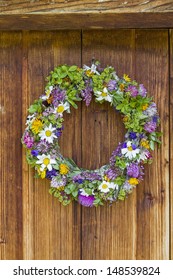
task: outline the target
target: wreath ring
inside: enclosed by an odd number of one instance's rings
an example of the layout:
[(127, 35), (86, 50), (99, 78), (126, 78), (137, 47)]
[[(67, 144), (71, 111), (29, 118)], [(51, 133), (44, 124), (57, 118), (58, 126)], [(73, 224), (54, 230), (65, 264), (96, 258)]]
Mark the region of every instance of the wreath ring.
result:
[[(128, 75), (124, 74), (122, 78), (118, 77), (113, 67), (109, 66), (105, 68), (100, 68), (100, 63), (96, 61), (92, 63), (91, 67), (84, 65), (82, 69), (74, 65), (61, 65), (55, 68), (47, 79), (47, 83), (44, 94), (37, 99), (28, 109), (29, 113), (26, 123), (26, 128), (22, 137), (22, 143), (26, 149), (26, 157), (28, 162), (36, 171), (36, 177), (45, 178), (50, 179), (50, 188), (49, 192), (56, 197), (65, 205), (69, 204), (72, 200), (78, 201), (81, 205), (89, 207), (102, 205), (106, 202), (113, 203), (114, 201), (123, 200), (127, 197), (143, 178), (143, 165), (152, 161), (151, 150), (154, 150), (155, 142), (161, 143), (159, 139), (161, 132), (155, 132), (160, 122), (156, 105), (152, 100), (152, 98), (147, 96), (147, 91), (143, 84), (139, 84), (135, 81), (130, 79)], [(127, 131), (125, 135), (124, 142), (119, 144), (113, 152), (110, 159), (109, 163), (96, 170), (85, 170), (77, 166), (72, 159), (64, 158), (60, 151), (58, 140), (62, 133), (63, 127), (63, 113), (66, 112), (70, 113), (70, 105), (77, 109), (76, 102), (83, 100), (88, 107), (93, 97), (95, 97), (95, 101), (100, 103), (107, 102), (121, 113), (123, 122)]]

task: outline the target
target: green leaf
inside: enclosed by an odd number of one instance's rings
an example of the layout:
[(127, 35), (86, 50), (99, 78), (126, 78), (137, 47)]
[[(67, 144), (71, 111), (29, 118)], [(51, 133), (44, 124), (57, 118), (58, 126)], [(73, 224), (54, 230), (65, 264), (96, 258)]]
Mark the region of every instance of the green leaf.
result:
[(76, 70), (78, 68), (76, 67), (78, 66), (74, 65), (69, 68), (69, 72), (72, 72)]
[(79, 196), (78, 195), (78, 190), (76, 190), (72, 192), (72, 195), (75, 197)]
[(154, 141), (151, 141), (149, 142), (151, 150), (154, 150)]

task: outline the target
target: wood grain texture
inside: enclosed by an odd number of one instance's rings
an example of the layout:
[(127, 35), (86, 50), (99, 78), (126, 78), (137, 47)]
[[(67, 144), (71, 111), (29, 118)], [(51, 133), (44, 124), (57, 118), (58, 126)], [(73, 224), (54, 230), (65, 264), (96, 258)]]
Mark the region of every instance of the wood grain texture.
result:
[(58, 0), (44, 0), (40, 1), (36, 0), (0, 0), (0, 12), (3, 14), (14, 14), (35, 13), (39, 14), (44, 12), (45, 13), (55, 13), (55, 14), (64, 12), (68, 13), (71, 12), (84, 13), (101, 12), (128, 13), (132, 13), (158, 12), (162, 13), (167, 12), (173, 12), (173, 5), (172, 1), (168, 0), (155, 0), (157, 1), (149, 0), (148, 1), (142, 0), (125, 1), (117, 0), (83, 0), (64, 0), (66, 1)]
[(0, 30), (48, 30), (85, 29), (99, 29), (132, 28), (173, 28), (173, 12), (157, 13), (159, 12), (143, 13), (109, 13), (105, 12), (89, 13), (80, 13), (80, 11), (77, 13), (65, 13), (65, 12), (53, 14), (45, 14), (45, 12), (38, 14), (4, 14), (0, 14)]
[[(90, 209), (82, 208), (82, 259), (136, 259), (136, 191), (124, 203), (120, 202), (112, 206), (106, 205), (97, 209), (92, 208)], [(83, 106), (82, 121), (82, 125), (84, 129), (82, 140), (82, 163), (88, 168), (97, 168), (109, 162), (109, 157), (120, 141), (124, 140), (124, 129), (120, 114), (117, 113), (107, 105), (96, 105), (94, 102), (88, 109)], [(114, 66), (119, 76), (127, 73), (134, 78), (134, 65), (133, 61), (134, 57), (134, 31), (122, 30), (124, 31), (116, 30), (112, 31), (83, 31), (83, 48), (82, 55), (83, 63), (88, 65), (92, 58), (98, 59), (103, 67), (108, 64)]]
[[(173, 123), (173, 102), (171, 92), (173, 88), (173, 31), (170, 32), (170, 57), (169, 57), (168, 30), (87, 30), (82, 32), (67, 31), (48, 31), (0, 32), (0, 159), (1, 184), (0, 193), (0, 259), (164, 259), (173, 258), (173, 225), (172, 221), (173, 211), (173, 143), (172, 139)], [(128, 73), (132, 78), (145, 85), (157, 104), (161, 121), (160, 128), (163, 132), (161, 149), (156, 149), (153, 155), (153, 162), (151, 166), (146, 166), (144, 182), (138, 186), (125, 202), (119, 202), (114, 205), (96, 209), (81, 208), (76, 202), (65, 208), (53, 197), (48, 194), (49, 181), (34, 179), (34, 173), (27, 165), (24, 152), (20, 142), (29, 105), (43, 93), (45, 83), (44, 79), (55, 66), (61, 63), (76, 64), (80, 66), (85, 63), (90, 64), (92, 58), (100, 60), (103, 67), (108, 64), (114, 66), (119, 76)], [(118, 143), (122, 141), (125, 133), (120, 115), (107, 105), (99, 105), (92, 102), (91, 106), (79, 105), (79, 110), (72, 110), (71, 114), (65, 116), (65, 128), (61, 140), (62, 153), (66, 156), (73, 158), (79, 166), (94, 169), (108, 162), (111, 153)], [(171, 87), (169, 101), (169, 82)], [(169, 73), (169, 60), (170, 58), (170, 76)]]
[(169, 157), (170, 155), (170, 259), (173, 260), (173, 202), (172, 204), (173, 200), (173, 94), (172, 96), (173, 88), (173, 30), (170, 30), (170, 104), (169, 102), (170, 108), (170, 147), (169, 149), (170, 153)]
[(137, 259), (169, 259), (169, 188), (169, 107), (169, 64), (168, 41), (168, 31), (158, 30), (145, 31), (137, 30), (136, 33), (136, 56), (135, 54), (136, 79), (144, 84), (148, 90), (149, 94), (153, 97), (157, 105), (159, 114), (161, 119), (161, 123), (160, 128), (163, 133), (161, 149), (157, 148), (153, 154), (153, 163), (145, 168), (145, 174), (143, 188), (138, 187), (137, 192)]
[[(49, 181), (33, 180), (33, 171), (30, 171), (29, 179), (26, 171), (24, 174), (24, 193), (23, 197), (24, 211), (24, 259), (80, 259), (80, 207), (76, 204), (72, 204), (68, 207), (63, 206), (53, 197), (48, 194)], [(23, 37), (25, 57), (24, 59), (25, 71), (27, 71), (23, 77), (24, 79), (23, 83), (27, 83), (26, 87), (27, 91), (23, 92), (23, 101), (24, 105), (23, 110), (23, 118), (25, 119), (27, 109), (29, 105), (33, 100), (38, 98), (44, 89), (45, 84), (44, 79), (55, 66), (66, 63), (72, 64), (73, 63), (80, 65), (80, 60), (81, 38), (80, 31), (61, 33), (59, 32), (26, 32)], [(73, 117), (70, 119), (67, 115), (65, 119), (65, 129), (61, 143), (62, 151), (67, 156), (76, 158), (78, 163), (80, 163), (80, 144), (81, 139), (79, 135), (80, 131), (80, 116), (81, 112), (80, 109), (72, 113)], [(75, 130), (75, 119), (78, 119), (78, 130)], [(24, 162), (24, 171), (26, 168)]]
[(1, 32), (0, 35), (0, 129), (0, 178), (1, 182), (0, 187), (0, 259), (23, 259), (22, 246), (22, 169), (20, 157), (22, 153), (20, 140), (22, 131), (21, 123), (22, 109), (21, 95), (22, 95), (21, 81), (22, 67), (21, 69), (22, 53), (22, 37), (20, 32), (9, 33), (5, 32)]

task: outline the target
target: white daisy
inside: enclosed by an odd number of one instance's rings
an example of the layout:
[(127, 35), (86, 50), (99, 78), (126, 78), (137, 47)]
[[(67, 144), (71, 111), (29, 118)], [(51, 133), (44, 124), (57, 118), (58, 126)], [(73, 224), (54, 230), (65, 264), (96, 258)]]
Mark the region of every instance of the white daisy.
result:
[(40, 164), (41, 166), (40, 171), (43, 171), (46, 167), (50, 172), (52, 169), (52, 164), (56, 164), (56, 160), (51, 158), (50, 155), (41, 154), (43, 155), (39, 155), (37, 156), (38, 160), (37, 159), (36, 164)]
[(109, 192), (110, 189), (118, 189), (118, 185), (113, 183), (114, 182), (110, 182), (104, 181), (99, 185), (98, 189), (102, 192), (106, 193)]
[(97, 95), (96, 100), (99, 101), (105, 100), (109, 102), (112, 102), (112, 97), (109, 93), (106, 87), (102, 90), (104, 91), (96, 91), (95, 94)]
[(53, 86), (51, 86), (45, 91), (45, 95), (44, 95), (40, 98), (43, 100), (47, 100), (50, 96), (52, 89), (53, 91)]
[(54, 134), (56, 133), (52, 133), (57, 129), (55, 128), (53, 128), (51, 123), (50, 125), (49, 123), (49, 127), (45, 127), (44, 130), (42, 130), (39, 134), (39, 135), (42, 141), (43, 140), (45, 139), (48, 143), (53, 143), (54, 138), (56, 138), (58, 137)]
[(136, 155), (140, 153), (140, 149), (136, 148), (135, 145), (133, 145), (131, 141), (129, 141), (127, 142), (127, 146), (126, 148), (122, 148), (121, 151), (123, 155), (125, 155), (126, 158), (127, 156), (130, 160), (136, 157)]
[(98, 67), (94, 64), (92, 64), (91, 67), (89, 67), (85, 65), (84, 64), (83, 69), (88, 71), (88, 70), (92, 73), (94, 73), (98, 75), (100, 75), (100, 73), (96, 70), (97, 68)]
[(57, 113), (62, 115), (64, 111), (70, 112), (70, 107), (68, 102), (64, 102), (66, 103), (60, 103), (56, 109), (55, 109), (54, 113)]

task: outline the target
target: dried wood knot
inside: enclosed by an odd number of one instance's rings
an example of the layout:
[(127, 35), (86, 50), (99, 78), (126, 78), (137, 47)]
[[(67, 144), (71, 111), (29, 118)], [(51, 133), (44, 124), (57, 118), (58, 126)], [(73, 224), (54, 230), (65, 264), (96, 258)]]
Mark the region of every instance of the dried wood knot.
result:
[(144, 206), (148, 208), (154, 205), (154, 203), (155, 197), (150, 193), (144, 193)]

